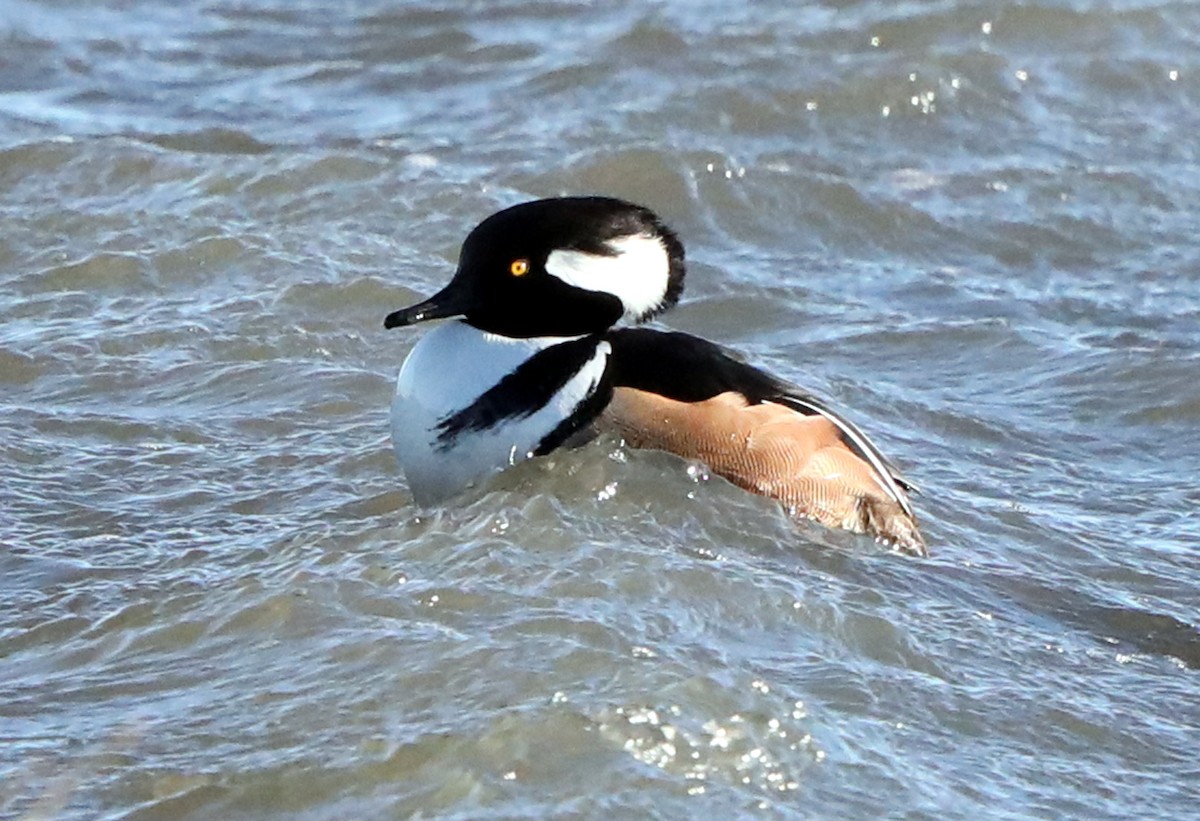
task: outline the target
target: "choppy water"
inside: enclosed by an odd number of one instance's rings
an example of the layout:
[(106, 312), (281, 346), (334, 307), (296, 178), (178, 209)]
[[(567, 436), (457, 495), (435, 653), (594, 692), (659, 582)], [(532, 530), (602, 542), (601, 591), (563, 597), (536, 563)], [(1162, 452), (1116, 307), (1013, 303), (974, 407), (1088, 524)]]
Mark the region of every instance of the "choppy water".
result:
[[(751, 3), (655, 2), (337, 3), (212, 0), (202, 4), (0, 1), (0, 816), (24, 818), (732, 817), (1187, 817), (1199, 806), (1200, 540), (1200, 5), (1188, 0)], [(602, 443), (521, 468), (457, 507), (419, 515), (391, 458), (385, 421), (394, 373), (418, 331), (384, 332), (381, 317), (442, 284), (466, 229), (499, 206), (557, 192), (617, 194), (655, 207), (683, 234), (692, 262), (686, 302), (665, 323), (730, 345), (846, 407), (926, 491), (917, 501), (934, 558), (914, 561), (792, 526), (776, 508), (663, 456)]]

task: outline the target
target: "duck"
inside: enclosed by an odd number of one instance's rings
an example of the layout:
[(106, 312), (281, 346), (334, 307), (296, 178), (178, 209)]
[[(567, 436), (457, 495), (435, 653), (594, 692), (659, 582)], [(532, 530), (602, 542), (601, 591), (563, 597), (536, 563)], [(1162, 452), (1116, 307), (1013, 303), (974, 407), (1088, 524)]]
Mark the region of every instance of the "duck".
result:
[(665, 451), (708, 469), (744, 490), (776, 500), (795, 518), (871, 537), (902, 554), (929, 555), (910, 498), (916, 488), (858, 426), (820, 397), (753, 365), (725, 347), (693, 335), (643, 325), (679, 303), (686, 273), (684, 245), (652, 209), (620, 199), (601, 196), (566, 196), (527, 201), (491, 214), (467, 234), (451, 281), (431, 297), (385, 316), (387, 329), (446, 319), (421, 336), (401, 365), (391, 406), (392, 444), (415, 501), (422, 508), (441, 504), (512, 466), (608, 432), (632, 447)]

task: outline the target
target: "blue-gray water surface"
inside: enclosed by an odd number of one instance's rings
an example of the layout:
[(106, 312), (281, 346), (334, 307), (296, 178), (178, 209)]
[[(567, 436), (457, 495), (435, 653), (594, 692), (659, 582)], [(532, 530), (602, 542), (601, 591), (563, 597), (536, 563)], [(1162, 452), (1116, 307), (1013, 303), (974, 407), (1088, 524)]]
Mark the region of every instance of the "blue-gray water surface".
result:
[[(1200, 560), (1200, 5), (1190, 0), (765, 0), (741, 5), (687, 0), (402, 2), (0, 0), (0, 816), (13, 818), (200, 819), (775, 817), (1184, 818), (1200, 808)], [(563, 193), (605, 193), (656, 208), (688, 244), (686, 299), (661, 324), (714, 339), (843, 407), (923, 489), (916, 502), (933, 557), (919, 560), (791, 522), (780, 508), (676, 459), (604, 440), (522, 466), (448, 507), (419, 511), (389, 451), (387, 411), (397, 367), (422, 329), (385, 332), (381, 318), (445, 283), (465, 232), (488, 213), (521, 200)]]

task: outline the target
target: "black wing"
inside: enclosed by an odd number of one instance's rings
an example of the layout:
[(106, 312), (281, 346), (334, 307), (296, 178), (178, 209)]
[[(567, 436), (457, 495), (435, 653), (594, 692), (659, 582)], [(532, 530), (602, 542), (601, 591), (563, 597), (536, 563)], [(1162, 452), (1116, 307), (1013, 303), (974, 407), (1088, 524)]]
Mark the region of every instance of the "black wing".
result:
[(849, 448), (873, 468), (884, 490), (910, 516), (915, 516), (906, 493), (918, 490), (856, 425), (831, 408), (822, 400), (743, 361), (731, 352), (707, 340), (680, 332), (667, 332), (644, 328), (623, 328), (610, 331), (605, 337), (612, 346), (609, 373), (613, 387), (628, 387), (658, 394), (678, 401), (699, 402), (730, 391), (741, 393), (751, 405), (769, 401), (786, 406), (803, 415), (820, 415), (832, 422), (841, 432)]

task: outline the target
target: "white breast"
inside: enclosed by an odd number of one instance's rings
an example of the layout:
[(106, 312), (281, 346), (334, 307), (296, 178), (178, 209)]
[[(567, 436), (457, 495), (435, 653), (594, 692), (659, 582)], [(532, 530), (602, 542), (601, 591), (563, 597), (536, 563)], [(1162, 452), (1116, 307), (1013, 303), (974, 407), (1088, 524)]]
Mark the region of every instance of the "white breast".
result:
[(597, 388), (605, 369), (611, 346), (601, 341), (591, 359), (542, 407), (524, 418), (510, 418), (484, 430), (465, 432), (448, 443), (438, 441), (440, 422), (471, 405), (477, 398), (540, 351), (571, 338), (514, 339), (480, 331), (459, 320), (443, 324), (424, 335), (410, 353), (400, 371), (391, 412), (393, 445), (416, 501), (423, 506), (437, 503), (480, 480), (524, 459)]

